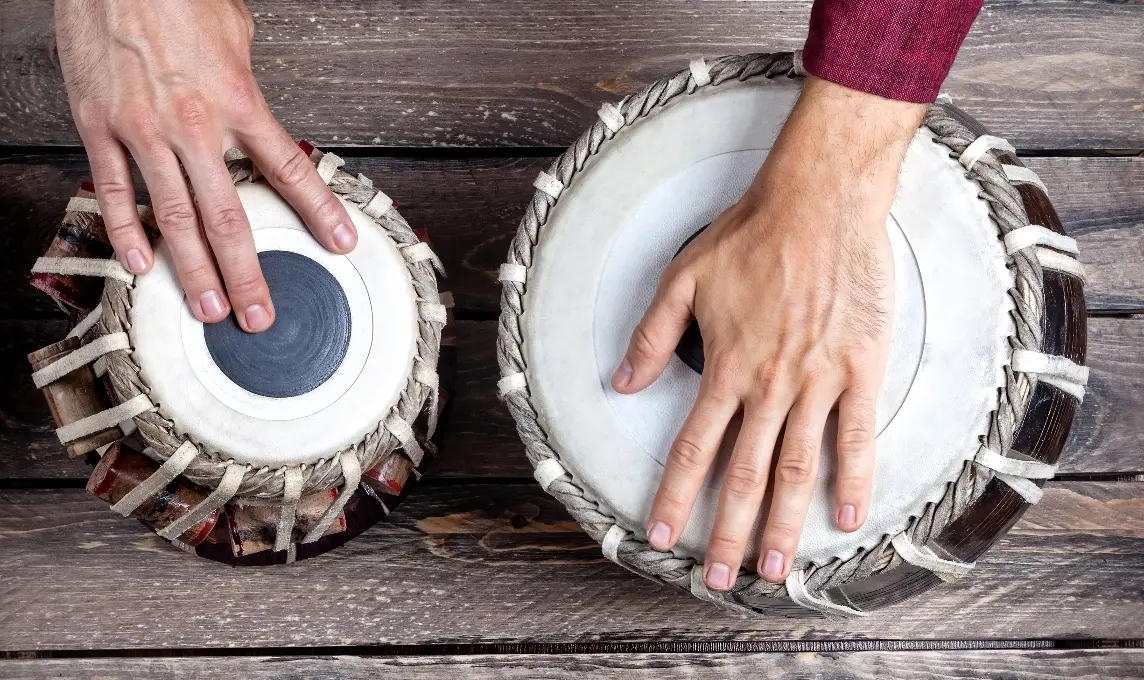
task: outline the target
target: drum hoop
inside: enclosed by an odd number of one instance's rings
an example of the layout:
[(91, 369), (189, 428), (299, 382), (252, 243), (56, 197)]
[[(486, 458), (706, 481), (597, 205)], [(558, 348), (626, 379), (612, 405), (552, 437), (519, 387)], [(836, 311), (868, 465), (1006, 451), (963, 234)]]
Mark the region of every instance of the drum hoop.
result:
[[(245, 467), (241, 482), (230, 499), (278, 505), (285, 499), (287, 470), (301, 470), (301, 496), (345, 486), (347, 481), (342, 469), (347, 453), (356, 458), (359, 476), (402, 448), (417, 468), (421, 458), (408, 450), (419, 445), (411, 429), (430, 401), (436, 407), (436, 375), (445, 316), (434, 269), (440, 263), (433, 257), (403, 257), (416, 297), (418, 335), (415, 344), (414, 365), (396, 403), (362, 439), (331, 455), (309, 463), (259, 467), (230, 460), (225, 452), (213, 451), (178, 428), (178, 424), (153, 407), (133, 417), (139, 436), (147, 445), (146, 453), (162, 464), (189, 441), (199, 451), (178, 475), (215, 491), (232, 465)], [(337, 157), (314, 149), (309, 156), (329, 178), (328, 185), (333, 193), (359, 208), (401, 249), (423, 243), (393, 205), (379, 210), (369, 208), (379, 197), (392, 204), (364, 175), (356, 177), (332, 166)], [(129, 329), (133, 278), (106, 278), (97, 322), (83, 336), (85, 344)], [(122, 404), (151, 391), (131, 348), (109, 352), (103, 358), (106, 368), (104, 382), (114, 403)], [(251, 160), (233, 149), (225, 159), (234, 184), (257, 181), (261, 176)], [(425, 442), (432, 433), (423, 433)]]
[[(516, 422), (538, 482), (562, 504), (613, 561), (648, 578), (676, 586), (733, 611), (750, 614), (763, 613), (766, 609), (749, 601), (761, 597), (790, 597), (803, 606), (831, 615), (863, 613), (811, 594), (891, 570), (906, 561), (918, 565), (917, 549), (898, 551), (890, 534), (872, 548), (822, 564), (802, 565), (797, 591), (791, 594), (786, 585), (769, 583), (753, 572), (741, 573), (730, 591), (718, 594), (702, 587), (701, 564), (690, 557), (655, 550), (641, 537), (644, 528), (623, 526), (607, 507), (583, 489), (560, 462), (561, 456), (548, 439), (529, 396), (526, 357), (521, 326), (529, 268), (551, 211), (588, 162), (622, 129), (633, 125), (668, 103), (729, 81), (805, 77), (800, 51), (726, 56), (708, 63), (698, 58), (690, 67), (622, 99), (617, 107), (606, 103), (592, 126), (536, 180), (537, 189), (523, 217), (500, 275), (502, 290), (498, 338), (501, 395)], [(1052, 209), (1042, 183), (1023, 167), (1008, 142), (971, 130), (953, 104), (944, 97), (927, 109), (923, 125), (934, 134), (933, 142), (947, 147), (949, 155), (966, 167), (965, 178), (979, 185), (978, 199), (986, 202), (990, 218), (1004, 235), (1022, 228), (1049, 230), (1030, 225), (1021, 192), (1033, 192)], [(1030, 505), (1040, 493), (1038, 484), (1023, 477), (1012, 482), (1010, 476), (969, 459), (956, 479), (950, 480), (940, 501), (928, 504), (920, 516), (910, 518), (903, 547), (924, 546), (964, 514), (995, 478), (1016, 488), (1025, 481), (1023, 497)], [(1044, 277), (1038, 247), (1020, 247), (1008, 257), (1014, 285), (1007, 291), (1016, 308), (1010, 313), (1016, 332), (1009, 339), (1012, 350), (1042, 355), (1045, 308)], [(981, 434), (982, 448), (1007, 456), (1042, 372), (1015, 369), (1011, 360), (986, 432)], [(1083, 275), (1078, 261), (1066, 256), (1062, 265), (1051, 267), (1072, 275)], [(928, 552), (930, 565), (956, 564)], [(1061, 390), (1060, 382), (1046, 375), (1040, 382)], [(1047, 461), (1054, 464), (1063, 444), (1063, 437)], [(1077, 359), (1083, 364), (1084, 347), (1080, 340)], [(1087, 370), (1073, 364), (1072, 369), (1087, 377)], [(1083, 334), (1083, 296), (1080, 303)]]

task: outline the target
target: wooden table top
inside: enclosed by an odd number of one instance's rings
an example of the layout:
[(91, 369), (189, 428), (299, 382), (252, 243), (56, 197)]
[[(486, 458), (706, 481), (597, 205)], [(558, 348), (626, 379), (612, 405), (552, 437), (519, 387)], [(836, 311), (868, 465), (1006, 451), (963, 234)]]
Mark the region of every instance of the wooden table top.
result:
[(810, 618), (745, 621), (614, 567), (560, 506), (536, 486), (511, 421), (495, 396), (496, 273), (539, 172), (593, 120), (595, 109), (699, 56), (801, 47), (810, 6), (804, 0), (569, 3), (558, 0), (389, 3), (363, 0), (249, 2), (258, 27), (254, 64), (269, 103), (292, 133), (336, 151), (395, 198), (411, 224), (430, 228), (459, 307), (459, 386), (445, 446), (409, 499), (385, 522), (333, 553), (288, 567), (237, 569), (183, 555), (133, 521), (124, 521), (83, 489), (89, 469), (65, 457), (23, 355), (63, 336), (67, 322), (46, 298), (27, 285), (27, 272), (58, 226), (67, 199), (88, 172), (51, 50), (51, 2), (0, 0), (0, 544), (0, 678), (17, 677), (461, 677), (552, 678), (893, 677), (1144, 677), (1144, 48), (1144, 3), (987, 0), (945, 87), (959, 105), (1012, 143), (1044, 181), (1088, 271), (1090, 393), (1075, 423), (1057, 479), (1046, 485), (1046, 495), (961, 584), (943, 586), (863, 620), (835, 623)]

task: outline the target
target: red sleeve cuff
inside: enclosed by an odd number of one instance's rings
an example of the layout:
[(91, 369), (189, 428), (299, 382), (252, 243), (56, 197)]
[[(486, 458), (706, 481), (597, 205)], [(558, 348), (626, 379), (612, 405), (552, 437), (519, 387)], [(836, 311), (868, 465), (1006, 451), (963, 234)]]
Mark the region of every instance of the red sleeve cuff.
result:
[(849, 88), (896, 100), (925, 103), (934, 101), (983, 0), (815, 0), (811, 13), (810, 30), (803, 54), (804, 67), (811, 74)]

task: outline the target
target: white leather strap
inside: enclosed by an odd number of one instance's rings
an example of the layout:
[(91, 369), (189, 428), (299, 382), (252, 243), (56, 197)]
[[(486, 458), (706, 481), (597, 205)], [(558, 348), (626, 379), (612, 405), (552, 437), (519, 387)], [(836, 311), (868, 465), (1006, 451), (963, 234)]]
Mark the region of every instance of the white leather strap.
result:
[(372, 180), (368, 177), (361, 173), (357, 174), (357, 180), (365, 186), (372, 188), (373, 184)]
[(527, 268), (523, 265), (511, 263), (505, 263), (500, 266), (498, 277), (498, 282), (506, 282), (525, 283), (527, 278)]
[(391, 413), (384, 419), (384, 427), (401, 443), (401, 447), (416, 467), (420, 466), (425, 453), (417, 441), (411, 426), (395, 413)]
[(120, 332), (99, 337), (90, 343), (81, 346), (74, 351), (31, 374), (36, 387), (41, 389), (80, 368), (95, 361), (109, 352), (130, 349), (130, 340), (126, 332)]
[(611, 103), (605, 102), (598, 111), (598, 115), (601, 120), (610, 131), (614, 133), (621, 129), (627, 123), (619, 109)]
[(296, 516), (303, 485), (303, 474), (301, 468), (296, 466), (290, 466), (285, 469), (283, 499), (279, 512), (279, 521), (277, 526), (273, 550), (278, 552), (289, 549), (293, 542), (293, 531), (296, 520)]
[(439, 405), (440, 379), (438, 374), (434, 368), (418, 360), (414, 366), (413, 377), (416, 381), (426, 386), (430, 391), (428, 403), (427, 427), (426, 438), (431, 438), (435, 432), (439, 417)]
[(502, 397), (512, 392), (525, 389), (527, 385), (525, 373), (519, 372), (502, 377), (497, 383), (498, 391)]
[(1037, 479), (1051, 479), (1056, 475), (1057, 466), (1033, 460), (1026, 460), (1005, 456), (984, 446), (980, 446), (974, 460), (978, 463), (994, 471), (1026, 478)]
[(130, 285), (134, 280), (134, 276), (129, 272), (116, 260), (75, 257), (39, 257), (32, 267), (32, 273), (47, 273), (72, 276), (86, 276), (116, 279)]
[(125, 421), (153, 408), (151, 400), (145, 394), (141, 394), (116, 406), (66, 425), (57, 429), (56, 433), (62, 443), (65, 444), (90, 434), (114, 427)]
[(1002, 164), (1002, 168), (1008, 180), (1014, 184), (1033, 184), (1047, 194), (1047, 188), (1040, 178), (1030, 169), (1020, 166), (1006, 164)]
[(144, 502), (162, 490), (184, 471), (199, 453), (197, 447), (189, 440), (183, 442), (176, 450), (155, 472), (110, 507), (112, 511), (124, 516), (128, 516)]
[(84, 335), (99, 322), (102, 316), (102, 305), (99, 304), (89, 313), (67, 334), (67, 338), (75, 337), (80, 339)]
[(866, 617), (868, 613), (843, 605), (834, 602), (820, 595), (811, 594), (806, 588), (804, 572), (800, 570), (792, 570), (785, 582), (786, 587), (789, 598), (797, 604), (805, 608), (817, 611), (828, 616), (845, 618)]
[(1010, 153), (1016, 153), (1015, 148), (1003, 138), (990, 135), (982, 135), (968, 145), (959, 158), (959, 162), (969, 171), (987, 153), (992, 150), (999, 150)]
[(213, 512), (224, 505), (234, 496), (241, 484), (247, 470), (247, 466), (235, 463), (229, 463), (217, 487), (205, 499), (185, 514), (157, 532), (162, 537), (168, 540), (176, 539), (193, 526), (207, 517)]
[(377, 219), (383, 216), (393, 205), (393, 200), (386, 194), (382, 191), (378, 190), (374, 195), (362, 208), (363, 213), (372, 218)]
[(1083, 402), (1085, 388), (1089, 375), (1089, 368), (1079, 365), (1065, 357), (1051, 355), (1017, 348), (1012, 354), (1012, 367), (1015, 371), (1038, 374), (1038, 379), (1056, 387)]
[(554, 458), (548, 458), (540, 461), (536, 466), (533, 475), (544, 491), (548, 491), (548, 489), (554, 481), (567, 474), (562, 465)]
[(1018, 251), (1031, 246), (1045, 246), (1074, 255), (1079, 253), (1076, 240), (1040, 225), (1029, 225), (1011, 231), (1004, 236), (1004, 242), (1007, 254), (1012, 254)]
[(563, 183), (555, 177), (543, 171), (542, 170), (534, 181), (533, 186), (550, 197), (555, 200), (559, 198), (564, 189)]
[(1036, 254), (1040, 265), (1045, 269), (1060, 271), (1079, 278), (1082, 282), (1086, 280), (1086, 273), (1082, 264), (1077, 260), (1070, 256), (1052, 249), (1044, 247), (1036, 247)]
[(418, 305), (420, 315), (425, 321), (444, 325), (447, 321), (447, 311), (444, 305), (437, 302), (433, 302), (419, 301)]
[(323, 154), (317, 165), (317, 173), (327, 186), (332, 180), (338, 168), (342, 167), (346, 163), (343, 159), (332, 153), (327, 152)]
[(619, 525), (613, 524), (606, 533), (601, 543), (602, 551), (605, 557), (613, 562), (618, 562), (618, 548), (623, 539), (627, 537), (628, 533)]
[(440, 259), (431, 248), (428, 243), (422, 242), (418, 242), (410, 245), (401, 247), (400, 249), (405, 260), (410, 263), (416, 263), (428, 260), (439, 274), (444, 275), (444, 268)]
[(975, 565), (974, 563), (965, 563), (941, 558), (926, 546), (916, 546), (904, 532), (896, 535), (891, 539), (891, 543), (898, 555), (907, 563), (929, 570), (946, 582), (954, 582), (961, 579), (970, 572)]
[(692, 77), (697, 87), (703, 87), (709, 85), (711, 81), (710, 70), (704, 59), (701, 57), (690, 61), (689, 68)]
[(350, 450), (341, 454), (340, 459), (344, 483), (335, 500), (326, 510), (321, 520), (303, 538), (302, 543), (311, 543), (320, 539), (342, 512), (345, 505), (356, 491), (360, 483), (361, 475), (361, 466), (354, 451)]

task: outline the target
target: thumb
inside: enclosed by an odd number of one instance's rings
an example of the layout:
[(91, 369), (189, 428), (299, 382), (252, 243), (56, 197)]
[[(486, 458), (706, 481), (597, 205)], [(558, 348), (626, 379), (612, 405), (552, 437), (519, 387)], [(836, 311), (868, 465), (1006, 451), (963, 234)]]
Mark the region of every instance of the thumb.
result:
[(674, 273), (670, 268), (664, 275), (654, 298), (647, 312), (634, 330), (624, 359), (613, 375), (612, 386), (618, 393), (631, 394), (640, 391), (655, 381), (665, 368), (682, 335), (693, 319), (691, 306), (694, 295), (694, 283), (686, 276)]

